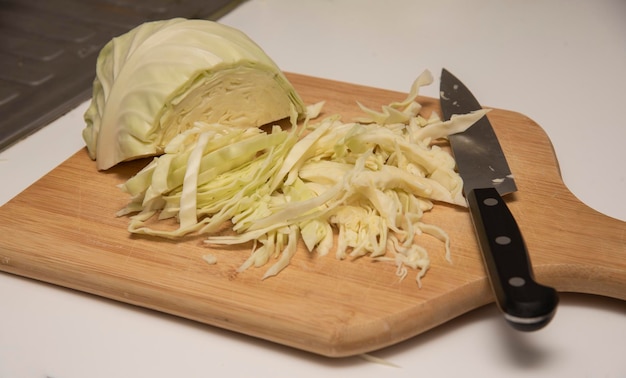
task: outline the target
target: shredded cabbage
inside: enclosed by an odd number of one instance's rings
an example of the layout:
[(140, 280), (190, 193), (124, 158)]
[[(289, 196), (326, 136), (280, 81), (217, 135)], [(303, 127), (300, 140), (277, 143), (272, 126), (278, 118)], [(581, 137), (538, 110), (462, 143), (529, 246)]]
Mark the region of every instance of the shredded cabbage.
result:
[[(367, 256), (380, 261), (390, 261), (397, 265), (397, 274), (403, 279), (407, 274), (407, 267), (419, 270), (416, 278), (419, 285), (430, 264), (427, 251), (415, 242), (415, 237), (423, 233), (442, 240), (449, 259), (450, 241), (445, 231), (437, 226), (422, 223), (423, 213), (431, 210), (437, 201), (465, 207), (462, 191), (462, 180), (455, 170), (455, 162), (449, 153), (431, 142), (468, 128), (486, 113), (482, 110), (443, 121), (435, 114), (425, 119), (420, 113), (422, 107), (416, 101), (419, 88), (432, 82), (432, 77), (427, 70), (415, 80), (406, 100), (385, 106), (380, 113), (361, 106), (366, 115), (353, 122), (344, 122), (336, 114), (313, 124), (310, 118), (320, 114), (321, 104), (309, 107), (309, 118), (298, 124), (296, 110), (292, 108), (291, 131), (274, 126), (270, 133), (257, 129), (239, 129), (200, 122), (170, 141), (163, 154), (120, 187), (131, 196), (131, 201), (118, 215), (131, 214), (129, 232), (175, 238), (195, 232), (207, 235), (206, 243), (212, 245), (254, 242), (254, 249), (239, 270), (262, 266), (276, 259), (263, 278), (277, 274), (289, 264), (301, 239), (308, 251), (325, 255), (332, 251), (338, 259)], [(159, 220), (174, 218), (179, 222), (176, 229), (154, 226), (154, 216)], [(222, 234), (225, 225), (235, 232), (227, 235)]]

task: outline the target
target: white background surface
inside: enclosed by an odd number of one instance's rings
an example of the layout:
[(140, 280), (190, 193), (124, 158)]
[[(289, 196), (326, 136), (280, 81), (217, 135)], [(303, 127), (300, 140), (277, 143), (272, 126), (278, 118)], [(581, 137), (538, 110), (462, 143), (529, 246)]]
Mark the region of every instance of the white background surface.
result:
[[(440, 68), (447, 67), (470, 87), (483, 105), (518, 111), (532, 118), (543, 127), (552, 139), (566, 185), (585, 203), (607, 215), (626, 221), (625, 181), (626, 177), (624, 102), (626, 98), (626, 2), (622, 0), (578, 1), (408, 1), (321, 0), (315, 1), (253, 0), (239, 7), (220, 21), (242, 30), (264, 48), (283, 70), (406, 92), (416, 75), (429, 68), (438, 79)], [(626, 303), (612, 299), (582, 295), (563, 294), (556, 318), (546, 329), (530, 334), (516, 333), (507, 328), (494, 306), (486, 306), (399, 345), (372, 354), (397, 366), (376, 364), (359, 358), (328, 359), (181, 319), (24, 279), (0, 272), (0, 378), (29, 377), (77, 378), (84, 377), (204, 377), (213, 376), (332, 377), (351, 375), (363, 377), (464, 376), (501, 377), (626, 377)], [(83, 146), (81, 137), (83, 105), (46, 128), (0, 154), (0, 204), (4, 203)], [(421, 93), (437, 98), (437, 84)]]

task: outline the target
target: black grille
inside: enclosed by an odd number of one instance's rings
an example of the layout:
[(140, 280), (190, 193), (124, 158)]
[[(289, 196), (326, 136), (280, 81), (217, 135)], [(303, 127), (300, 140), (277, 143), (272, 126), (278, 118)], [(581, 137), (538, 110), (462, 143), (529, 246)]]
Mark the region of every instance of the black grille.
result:
[(144, 2), (133, 0), (0, 0), (0, 151), (59, 117), (90, 97), (97, 55), (101, 48), (113, 37), (124, 33), (143, 22), (180, 17), (216, 20), (243, 1), (229, 0), (152, 0)]

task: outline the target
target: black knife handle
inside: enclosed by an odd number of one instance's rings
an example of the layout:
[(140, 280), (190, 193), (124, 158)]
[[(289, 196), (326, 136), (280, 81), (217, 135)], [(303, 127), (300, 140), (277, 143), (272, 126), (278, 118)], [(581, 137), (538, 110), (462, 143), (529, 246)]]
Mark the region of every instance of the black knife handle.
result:
[(516, 329), (523, 331), (532, 331), (537, 330), (548, 324), (553, 317), (558, 303), (558, 296), (555, 289), (537, 283), (534, 279), (531, 264), (524, 241), (519, 228), (513, 216), (505, 202), (495, 188), (480, 188), (471, 190), (467, 195), (467, 199), (477, 236), (479, 240), (484, 261), (491, 285), (495, 293), (497, 304), (503, 312), (507, 321)]

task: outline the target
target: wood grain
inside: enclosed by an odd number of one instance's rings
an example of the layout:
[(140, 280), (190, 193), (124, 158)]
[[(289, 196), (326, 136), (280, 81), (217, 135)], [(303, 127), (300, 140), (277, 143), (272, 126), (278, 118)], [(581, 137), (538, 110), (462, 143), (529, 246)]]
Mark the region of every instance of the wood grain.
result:
[[(274, 278), (260, 280), (265, 268), (253, 269), (237, 274), (236, 269), (248, 256), (249, 248), (208, 250), (199, 237), (179, 242), (127, 234), (127, 218), (115, 218), (115, 212), (126, 204), (128, 198), (115, 187), (139, 169), (145, 161), (126, 163), (106, 172), (98, 172), (84, 150), (81, 150), (0, 209), (0, 270), (179, 316), (327, 356), (340, 357), (372, 351), (410, 338), (473, 309), (493, 301), (467, 210), (441, 205), (426, 215), (426, 221), (443, 227), (451, 236), (452, 263), (445, 261), (443, 244), (426, 235), (417, 242), (428, 248), (432, 263), (420, 290), (412, 276), (399, 282), (392, 264), (376, 263), (366, 258), (350, 261), (338, 261), (331, 255), (320, 257), (300, 250), (289, 267)], [(582, 204), (563, 184), (551, 144), (543, 130), (530, 119), (519, 113), (494, 109), (489, 115), (515, 176), (519, 191), (506, 199), (521, 228), (530, 252), (537, 280), (563, 291), (597, 294), (626, 300), (626, 224), (603, 215)], [(358, 113), (356, 99), (370, 106), (377, 106), (405, 98), (404, 94), (299, 75), (289, 74), (289, 78), (308, 104), (326, 99), (325, 114), (341, 113), (347, 120)], [(438, 110), (438, 100), (421, 98), (427, 110)], [(217, 264), (209, 265), (201, 259), (209, 251), (219, 259)]]

